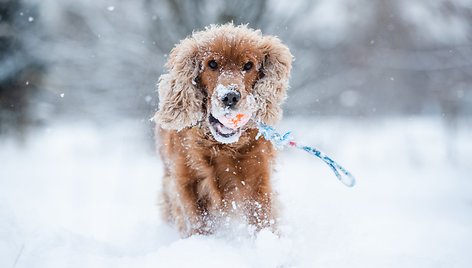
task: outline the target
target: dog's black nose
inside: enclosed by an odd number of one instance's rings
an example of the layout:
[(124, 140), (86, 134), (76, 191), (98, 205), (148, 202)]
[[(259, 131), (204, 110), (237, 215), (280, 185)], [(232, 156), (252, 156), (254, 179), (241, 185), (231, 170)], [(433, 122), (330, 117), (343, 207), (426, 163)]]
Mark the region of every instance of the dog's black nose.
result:
[(234, 107), (240, 99), (240, 93), (239, 93), (235, 91), (231, 91), (227, 93), (221, 99), (224, 105), (228, 107)]

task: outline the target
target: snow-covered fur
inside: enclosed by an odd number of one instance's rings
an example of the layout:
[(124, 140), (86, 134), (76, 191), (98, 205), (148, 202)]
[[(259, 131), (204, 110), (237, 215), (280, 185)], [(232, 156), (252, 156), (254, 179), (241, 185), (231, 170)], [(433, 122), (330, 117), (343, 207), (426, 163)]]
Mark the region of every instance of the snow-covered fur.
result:
[(203, 57), (208, 53), (207, 47), (218, 37), (224, 36), (233, 38), (237, 40), (251, 40), (252, 46), (246, 49), (258, 50), (263, 56), (259, 71), (264, 75), (255, 83), (253, 93), (258, 107), (255, 119), (270, 125), (276, 123), (282, 116), (281, 104), (285, 100), (292, 60), (292, 56), (288, 48), (280, 42), (279, 38), (272, 36), (263, 36), (259, 30), (248, 29), (246, 25), (234, 26), (230, 24), (224, 25), (212, 25), (203, 31), (195, 32), (175, 46), (171, 52), (166, 67), (169, 73), (161, 75), (159, 85), (159, 109), (155, 117), (156, 121), (162, 128), (178, 130), (196, 125), (204, 120), (203, 102), (204, 96), (198, 86), (198, 77), (202, 70), (208, 66), (202, 66)]
[[(171, 51), (167, 64), (168, 73), (161, 75), (159, 85), (159, 109), (155, 116), (157, 144), (164, 162), (165, 172), (163, 181), (162, 206), (165, 218), (176, 225), (183, 236), (195, 234), (212, 233), (223, 225), (228, 217), (244, 221), (258, 230), (267, 227), (274, 229), (277, 220), (274, 194), (272, 190), (270, 179), (275, 152), (271, 143), (263, 138), (256, 140), (257, 131), (255, 122), (275, 124), (282, 116), (281, 104), (285, 100), (292, 60), (291, 52), (278, 38), (271, 36), (263, 36), (259, 30), (249, 29), (246, 25), (237, 26), (226, 24), (224, 25), (213, 25), (184, 39)], [(229, 106), (226, 96), (230, 96), (236, 103)]]

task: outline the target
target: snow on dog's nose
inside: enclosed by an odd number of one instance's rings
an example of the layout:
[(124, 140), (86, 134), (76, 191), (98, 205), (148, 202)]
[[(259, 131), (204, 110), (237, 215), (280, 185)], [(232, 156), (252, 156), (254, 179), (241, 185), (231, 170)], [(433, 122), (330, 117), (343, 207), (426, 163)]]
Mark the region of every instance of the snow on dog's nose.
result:
[(241, 99), (241, 93), (237, 90), (238, 86), (233, 84), (225, 86), (219, 83), (215, 92), (216, 98), (213, 99), (219, 101), (212, 101), (212, 107), (211, 112), (213, 116), (217, 119), (225, 126), (232, 129), (236, 129), (240, 128), (246, 124), (250, 119), (252, 115), (254, 103), (255, 103), (254, 99), (251, 94), (245, 97), (247, 98)]
[(225, 106), (231, 108), (235, 106), (240, 99), (241, 97), (240, 93), (236, 91), (230, 91), (224, 95), (221, 100)]
[(255, 100), (251, 93), (244, 95), (239, 92), (237, 85), (231, 85), (225, 86), (219, 83), (211, 98), (211, 105), (208, 120), (211, 132), (216, 140), (223, 143), (232, 143), (238, 141), (243, 129), (242, 129), (248, 122), (251, 118), (255, 109)]

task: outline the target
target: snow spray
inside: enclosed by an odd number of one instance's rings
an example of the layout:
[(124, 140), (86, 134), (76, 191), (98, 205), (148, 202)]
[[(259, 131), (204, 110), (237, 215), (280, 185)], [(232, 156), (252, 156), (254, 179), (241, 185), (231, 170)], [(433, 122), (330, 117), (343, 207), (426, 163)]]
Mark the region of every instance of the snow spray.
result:
[(276, 148), (281, 148), (289, 146), (303, 150), (307, 152), (312, 155), (317, 157), (327, 164), (332, 170), (340, 182), (349, 187), (353, 187), (356, 182), (354, 176), (348, 171), (321, 151), (317, 149), (312, 147), (299, 145), (296, 143), (291, 135), (291, 132), (287, 132), (282, 135), (277, 132), (274, 128), (268, 125), (259, 122), (258, 125), (259, 132), (256, 137), (257, 140), (261, 135), (267, 140), (271, 141)]

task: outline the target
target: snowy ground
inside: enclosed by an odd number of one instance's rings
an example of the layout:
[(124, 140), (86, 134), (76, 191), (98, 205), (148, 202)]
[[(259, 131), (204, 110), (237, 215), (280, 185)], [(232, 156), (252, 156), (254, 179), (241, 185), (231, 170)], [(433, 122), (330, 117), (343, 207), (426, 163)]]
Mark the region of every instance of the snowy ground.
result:
[(176, 232), (162, 223), (155, 204), (160, 184), (161, 164), (146, 142), (147, 131), (133, 124), (125, 123), (101, 129), (85, 124), (56, 126), (33, 133), (25, 144), (20, 145), (9, 139), (0, 142), (0, 267), (472, 267), (472, 125), (470, 121), (460, 123), (456, 133), (447, 132), (439, 120), (421, 118), (357, 121), (318, 119), (288, 119), (277, 129), (294, 130), (299, 142), (317, 146), (350, 170), (357, 177), (358, 183), (354, 188), (347, 188), (336, 180), (327, 166), (303, 152), (288, 150), (282, 152), (274, 181), (284, 208), (283, 238), (278, 238), (266, 231), (253, 238), (229, 234), (180, 240)]

